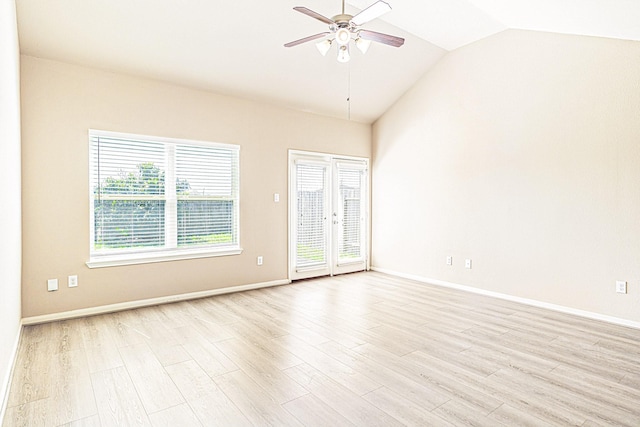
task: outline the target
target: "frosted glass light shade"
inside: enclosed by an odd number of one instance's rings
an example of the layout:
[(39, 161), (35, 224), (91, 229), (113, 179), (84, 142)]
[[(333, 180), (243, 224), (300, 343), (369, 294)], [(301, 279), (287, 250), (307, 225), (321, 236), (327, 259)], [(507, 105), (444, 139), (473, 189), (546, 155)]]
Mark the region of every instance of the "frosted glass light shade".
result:
[(367, 52), (371, 44), (371, 40), (366, 40), (359, 37), (355, 41), (356, 47), (364, 54)]
[(331, 46), (332, 45), (331, 40), (326, 39), (322, 41), (315, 44), (320, 53), (324, 56), (326, 56), (327, 52), (330, 50)]
[(341, 28), (336, 31), (335, 36), (336, 42), (341, 46), (346, 45), (350, 42), (351, 36), (350, 31), (346, 28)]
[(350, 59), (350, 55), (348, 45), (341, 45), (343, 46), (339, 46), (338, 52), (338, 56), (337, 58), (338, 62), (345, 63), (349, 61)]

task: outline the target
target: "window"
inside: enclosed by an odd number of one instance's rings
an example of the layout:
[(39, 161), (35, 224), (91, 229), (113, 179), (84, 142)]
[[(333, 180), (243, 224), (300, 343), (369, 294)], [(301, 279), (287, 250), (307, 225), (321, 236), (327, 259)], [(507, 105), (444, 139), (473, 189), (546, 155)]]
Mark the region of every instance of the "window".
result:
[(93, 130), (89, 132), (90, 148), (91, 259), (88, 265), (94, 267), (195, 257), (237, 254), (241, 252), (239, 245), (239, 146), (233, 145), (132, 135)]

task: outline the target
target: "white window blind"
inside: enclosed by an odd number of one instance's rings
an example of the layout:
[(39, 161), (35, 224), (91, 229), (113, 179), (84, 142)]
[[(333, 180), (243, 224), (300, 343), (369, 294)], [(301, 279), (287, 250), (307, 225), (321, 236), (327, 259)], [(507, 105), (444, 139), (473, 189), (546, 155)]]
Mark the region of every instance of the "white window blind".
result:
[(109, 256), (121, 256), (168, 252), (221, 251), (239, 247), (239, 184), (239, 147), (235, 145), (209, 143), (132, 135), (91, 130), (90, 135), (91, 239), (91, 260)]
[(338, 166), (338, 180), (341, 217), (341, 227), (339, 231), (338, 256), (340, 262), (356, 260), (362, 258), (361, 247), (362, 249), (362, 229), (364, 221), (362, 213), (362, 178), (363, 170), (358, 168), (347, 168)]
[(296, 166), (297, 198), (298, 205), (297, 210), (298, 215), (297, 234), (297, 253), (296, 267), (301, 269), (327, 264), (327, 255), (328, 251), (326, 233), (327, 221), (326, 204), (327, 167), (323, 165), (299, 162)]

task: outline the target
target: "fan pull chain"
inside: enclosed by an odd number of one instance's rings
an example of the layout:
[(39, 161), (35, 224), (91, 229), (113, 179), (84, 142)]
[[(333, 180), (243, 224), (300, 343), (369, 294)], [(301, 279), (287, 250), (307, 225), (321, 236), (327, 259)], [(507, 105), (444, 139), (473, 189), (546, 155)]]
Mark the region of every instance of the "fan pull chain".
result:
[(348, 108), (348, 119), (350, 122), (351, 118), (351, 66), (349, 62), (348, 67), (348, 94), (347, 98)]

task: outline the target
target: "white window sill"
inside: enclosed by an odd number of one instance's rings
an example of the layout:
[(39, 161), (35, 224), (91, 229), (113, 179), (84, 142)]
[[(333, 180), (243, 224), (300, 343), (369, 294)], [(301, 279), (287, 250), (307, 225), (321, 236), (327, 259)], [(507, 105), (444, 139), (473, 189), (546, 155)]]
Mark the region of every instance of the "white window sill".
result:
[(90, 268), (97, 268), (121, 266), (140, 264), (163, 262), (191, 259), (238, 255), (242, 253), (243, 248), (233, 248), (235, 249), (198, 251), (180, 251), (137, 254), (115, 255), (108, 255), (96, 257), (85, 263)]

